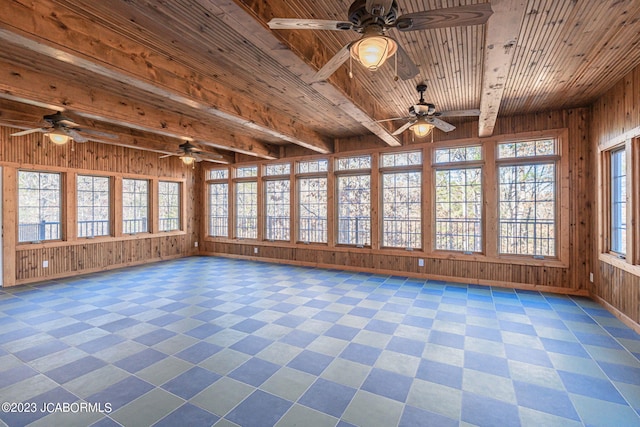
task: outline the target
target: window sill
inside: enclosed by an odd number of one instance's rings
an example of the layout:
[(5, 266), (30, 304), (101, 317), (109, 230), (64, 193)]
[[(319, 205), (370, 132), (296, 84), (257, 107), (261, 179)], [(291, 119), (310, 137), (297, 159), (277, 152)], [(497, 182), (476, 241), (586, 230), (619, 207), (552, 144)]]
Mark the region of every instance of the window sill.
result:
[(150, 233), (139, 233), (131, 235), (124, 235), (116, 237), (112, 236), (103, 236), (90, 238), (84, 237), (71, 240), (60, 240), (44, 241), (36, 243), (24, 242), (18, 243), (16, 246), (16, 250), (25, 250), (47, 248), (57, 247), (78, 246), (89, 244), (93, 244), (106, 243), (116, 241), (141, 240), (154, 238), (158, 238), (170, 236), (179, 236), (188, 234), (184, 231), (172, 231), (170, 232), (159, 232), (154, 234)]
[(526, 265), (539, 267), (542, 266), (552, 268), (569, 268), (568, 263), (556, 258), (540, 259), (535, 259), (529, 256), (507, 256), (503, 255), (497, 256), (490, 256), (480, 253), (465, 254), (456, 252), (434, 251), (426, 251), (422, 249), (415, 249), (411, 251), (399, 248), (387, 248), (373, 249), (370, 247), (359, 248), (355, 246), (336, 245), (332, 246), (322, 243), (312, 243), (308, 244), (277, 241), (242, 240), (207, 236), (204, 240), (206, 242), (245, 245), (277, 247), (291, 249), (312, 249), (375, 255), (382, 255), (404, 257), (432, 259), (436, 260), (467, 261), (495, 264), (505, 264)]
[(625, 259), (613, 254), (607, 253), (602, 253), (598, 256), (600, 261), (640, 277), (640, 265), (636, 265), (632, 264)]

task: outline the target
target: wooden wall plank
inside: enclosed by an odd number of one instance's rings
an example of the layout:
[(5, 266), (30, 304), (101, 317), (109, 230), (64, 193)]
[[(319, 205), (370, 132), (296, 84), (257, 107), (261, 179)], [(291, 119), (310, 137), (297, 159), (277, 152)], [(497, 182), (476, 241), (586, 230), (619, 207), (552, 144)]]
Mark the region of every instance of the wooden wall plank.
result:
[[(593, 104), (593, 117), (590, 130), (592, 135), (590, 147), (593, 153), (595, 169), (602, 174), (607, 173), (608, 165), (601, 163), (609, 158), (605, 155), (601, 155), (602, 150), (625, 143), (629, 146), (635, 175), (632, 175), (632, 186), (638, 186), (638, 161), (632, 159), (639, 149), (634, 147), (632, 141), (640, 135), (640, 67), (636, 67)], [(608, 199), (604, 194), (604, 178), (599, 176), (593, 178), (594, 185), (597, 181), (599, 196), (596, 200), (596, 210), (600, 213), (597, 221), (593, 221), (592, 227), (600, 233), (593, 232), (593, 259), (599, 259), (595, 280), (590, 292), (611, 309), (618, 311), (617, 316), (640, 332), (640, 315), (640, 269), (637, 264), (638, 256), (632, 250), (626, 260), (619, 260), (607, 254), (604, 240), (596, 236), (604, 234), (604, 229), (608, 227)], [(636, 228), (631, 234), (634, 242), (638, 246), (638, 239), (633, 237), (637, 230), (637, 218), (633, 215), (628, 225)], [(631, 195), (632, 205), (639, 201), (635, 198), (640, 192), (636, 187)], [(640, 250), (636, 245), (635, 251)]]

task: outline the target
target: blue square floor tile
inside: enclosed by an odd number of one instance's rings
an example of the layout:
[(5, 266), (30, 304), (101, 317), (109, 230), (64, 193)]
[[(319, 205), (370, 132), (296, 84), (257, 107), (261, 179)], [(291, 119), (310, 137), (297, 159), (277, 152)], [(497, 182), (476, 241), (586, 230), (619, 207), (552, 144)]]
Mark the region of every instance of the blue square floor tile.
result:
[(307, 350), (304, 350), (289, 362), (287, 366), (314, 375), (319, 376), (334, 359), (333, 357)]
[(514, 386), (518, 404), (528, 408), (577, 421), (581, 421), (567, 393), (566, 392), (519, 381), (514, 381)]
[(355, 389), (320, 378), (318, 378), (299, 400), (298, 403), (332, 416), (339, 419), (357, 391)]
[(273, 395), (260, 390), (256, 390), (227, 415), (224, 418), (233, 422), (240, 426), (247, 427), (257, 427), (272, 426), (276, 424), (292, 405), (293, 403)]
[(404, 403), (406, 399), (414, 379), (403, 375), (381, 369), (373, 368), (361, 387), (363, 390)]
[(268, 379), (281, 368), (281, 366), (256, 357), (250, 359), (231, 372), (228, 376), (239, 381), (258, 387)]
[(186, 400), (187, 400), (194, 396), (217, 381), (221, 376), (198, 366), (196, 366), (179, 375), (161, 386), (162, 388)]

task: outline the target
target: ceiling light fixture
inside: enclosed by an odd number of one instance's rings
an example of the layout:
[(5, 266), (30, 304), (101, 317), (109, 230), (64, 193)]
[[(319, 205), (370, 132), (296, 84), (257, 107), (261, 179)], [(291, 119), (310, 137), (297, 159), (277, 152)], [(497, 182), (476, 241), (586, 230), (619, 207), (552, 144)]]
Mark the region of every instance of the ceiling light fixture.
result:
[(44, 134), (50, 139), (50, 141), (57, 145), (63, 145), (67, 143), (72, 139), (62, 128), (56, 128), (52, 131)]
[(392, 39), (383, 35), (377, 30), (366, 32), (363, 38), (352, 45), (350, 49), (352, 57), (359, 61), (364, 66), (370, 70), (374, 71), (384, 64), (385, 61), (396, 53), (397, 49), (397, 43)]
[(417, 122), (410, 127), (416, 137), (425, 137), (431, 132), (435, 125), (425, 122), (424, 118), (420, 118)]
[(179, 157), (183, 162), (186, 165), (190, 165), (194, 164), (196, 158), (189, 154), (185, 154), (185, 155)]

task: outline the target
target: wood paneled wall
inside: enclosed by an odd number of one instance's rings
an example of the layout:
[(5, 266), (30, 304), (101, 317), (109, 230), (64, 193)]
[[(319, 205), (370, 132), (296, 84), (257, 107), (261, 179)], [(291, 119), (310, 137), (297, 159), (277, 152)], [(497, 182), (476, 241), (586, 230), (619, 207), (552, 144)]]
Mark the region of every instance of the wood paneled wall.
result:
[[(592, 164), (594, 171), (601, 167), (598, 149), (640, 137), (640, 67), (637, 67), (614, 86), (603, 96), (593, 104), (593, 119), (591, 129), (593, 135), (592, 146), (595, 153)], [(603, 253), (599, 240), (602, 238), (594, 231), (594, 257), (598, 264), (596, 280), (591, 290), (592, 294), (618, 312), (619, 317), (628, 322), (635, 323), (636, 330), (640, 332), (640, 268)], [(605, 212), (607, 208), (601, 205), (603, 201), (597, 200), (596, 207), (596, 212)], [(627, 224), (637, 224), (638, 218), (632, 218)], [(594, 221), (594, 230), (603, 225)], [(601, 193), (604, 188), (598, 188)]]
[[(593, 190), (593, 176), (591, 164), (592, 148), (589, 142), (590, 109), (582, 108), (500, 119), (496, 125), (494, 135), (514, 135), (530, 132), (568, 128), (569, 201), (569, 219), (568, 223), (569, 243), (568, 268), (527, 261), (521, 263), (450, 259), (441, 255), (435, 256), (421, 252), (411, 253), (395, 251), (283, 244), (275, 242), (225, 241), (205, 238), (201, 253), (215, 254), (296, 264), (315, 265), (424, 277), (461, 282), (496, 285), (586, 295), (588, 291), (589, 273), (593, 272), (592, 247), (592, 208), (595, 197)], [(477, 123), (465, 123), (449, 134), (443, 136), (442, 140), (467, 140), (477, 137)], [(380, 148), (376, 141), (361, 137), (354, 143), (339, 140), (335, 147), (341, 152), (368, 148), (375, 149)], [(418, 258), (425, 258), (425, 267), (418, 267)], [(258, 246), (258, 253), (253, 252)]]
[[(167, 259), (191, 255), (200, 230), (199, 219), (193, 197), (197, 170), (184, 166), (178, 158), (159, 159), (160, 154), (117, 146), (90, 142), (82, 144), (73, 143), (62, 146), (57, 146), (45, 140), (40, 133), (17, 138), (9, 135), (16, 130), (0, 126), (0, 164), (3, 168), (3, 216), (4, 286), (34, 282)], [(169, 233), (160, 232), (89, 239), (72, 238), (68, 240), (46, 242), (34, 244), (18, 244), (16, 235), (17, 223), (17, 204), (16, 183), (18, 169), (75, 173), (102, 173), (114, 176), (138, 177), (149, 179), (177, 179), (184, 182), (183, 230)], [(73, 206), (74, 201), (67, 201), (65, 206)], [(48, 267), (43, 268), (44, 260), (48, 261)]]

